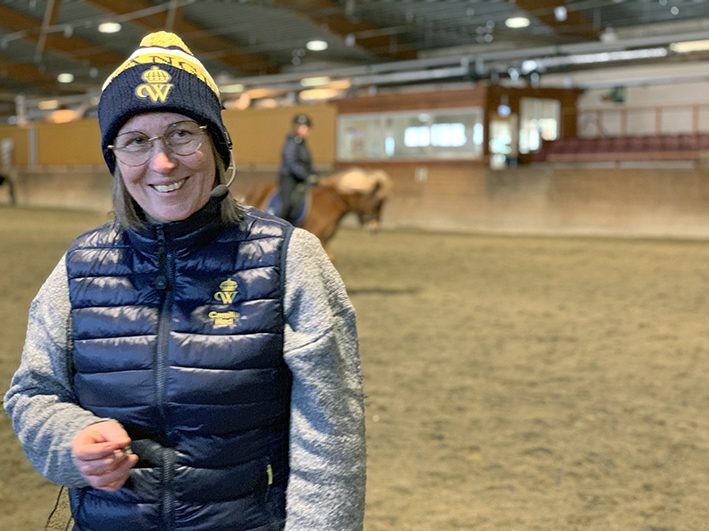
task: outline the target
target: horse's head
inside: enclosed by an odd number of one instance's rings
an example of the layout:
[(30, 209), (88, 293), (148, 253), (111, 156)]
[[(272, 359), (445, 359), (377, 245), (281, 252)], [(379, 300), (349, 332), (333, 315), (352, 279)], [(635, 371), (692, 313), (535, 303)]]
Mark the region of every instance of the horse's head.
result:
[(351, 211), (356, 214), (361, 225), (366, 227), (371, 232), (377, 232), (381, 227), (381, 216), (383, 208), (392, 186), (390, 177), (382, 170), (368, 171), (356, 168), (339, 174), (336, 186), (338, 191), (346, 201)]

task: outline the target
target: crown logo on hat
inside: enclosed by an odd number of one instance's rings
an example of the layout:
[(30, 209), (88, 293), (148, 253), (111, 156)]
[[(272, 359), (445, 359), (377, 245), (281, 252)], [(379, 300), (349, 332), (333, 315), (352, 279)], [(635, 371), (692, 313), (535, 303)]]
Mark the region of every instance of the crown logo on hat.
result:
[(135, 95), (140, 98), (148, 98), (155, 103), (160, 102), (165, 102), (173, 86), (170, 82), (172, 75), (156, 66), (153, 66), (144, 72), (141, 77), (146, 83), (137, 86), (135, 90)]
[(172, 76), (167, 72), (161, 69), (156, 66), (153, 66), (142, 74), (141, 78), (148, 83), (154, 84), (157, 83), (168, 83), (171, 79)]

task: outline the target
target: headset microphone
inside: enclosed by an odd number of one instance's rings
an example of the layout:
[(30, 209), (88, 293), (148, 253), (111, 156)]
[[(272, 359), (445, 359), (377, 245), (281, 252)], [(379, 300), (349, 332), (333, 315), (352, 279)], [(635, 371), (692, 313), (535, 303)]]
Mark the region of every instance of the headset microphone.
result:
[(220, 200), (224, 199), (228, 195), (229, 191), (229, 187), (233, 182), (235, 178), (236, 174), (236, 167), (233, 161), (230, 166), (231, 174), (227, 180), (226, 184), (220, 184), (215, 187), (210, 193), (210, 198), (214, 198)]

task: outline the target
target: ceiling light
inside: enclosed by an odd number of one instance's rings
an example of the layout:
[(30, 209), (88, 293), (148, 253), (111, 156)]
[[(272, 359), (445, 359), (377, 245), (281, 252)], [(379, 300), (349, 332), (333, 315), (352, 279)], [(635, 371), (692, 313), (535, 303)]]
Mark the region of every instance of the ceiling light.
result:
[(693, 40), (695, 41), (675, 42), (670, 44), (670, 48), (673, 52), (680, 53), (686, 53), (709, 50), (709, 40)]
[(330, 77), (324, 76), (317, 76), (313, 77), (303, 78), (300, 82), (301, 85), (305, 87), (314, 87), (326, 84), (330, 82)]
[(264, 98), (273, 98), (282, 95), (283, 90), (277, 88), (262, 87), (258, 88), (253, 88), (249, 89), (246, 93), (252, 100)]
[(71, 109), (58, 109), (49, 114), (47, 120), (53, 123), (59, 124), (63, 123), (67, 123), (78, 119), (81, 117), (81, 113), (79, 111)]
[(348, 90), (351, 86), (351, 81), (348, 79), (343, 79), (339, 80), (332, 81), (326, 85), (328, 87), (337, 90)]
[(57, 81), (61, 83), (72, 83), (75, 79), (73, 74), (69, 73), (60, 73), (57, 77)]
[(530, 20), (525, 17), (512, 17), (505, 20), (505, 25), (509, 28), (515, 29), (528, 27), (530, 24)]
[(40, 110), (53, 110), (58, 109), (59, 105), (59, 101), (55, 99), (53, 100), (44, 100), (40, 101), (37, 105)]
[(321, 40), (311, 40), (306, 43), (306, 48), (311, 51), (325, 51), (328, 47), (328, 42)]
[(528, 73), (538, 69), (539, 67), (538, 63), (534, 60), (533, 59), (530, 59), (523, 61), (521, 67), (523, 73)]
[(119, 32), (122, 28), (121, 24), (117, 22), (104, 22), (98, 25), (98, 31), (101, 33), (107, 33), (105, 34), (115, 33)]
[(242, 83), (235, 83), (233, 84), (221, 85), (219, 88), (222, 93), (240, 93), (244, 91), (245, 87)]
[(602, 31), (599, 37), (601, 42), (608, 43), (618, 42), (618, 36), (613, 28), (609, 26)]
[(554, 8), (554, 16), (556, 20), (561, 22), (567, 20), (567, 8), (564, 6), (558, 6)]
[(300, 100), (305, 101), (314, 101), (331, 99), (341, 95), (342, 92), (334, 89), (328, 88), (315, 88), (302, 91), (298, 95)]

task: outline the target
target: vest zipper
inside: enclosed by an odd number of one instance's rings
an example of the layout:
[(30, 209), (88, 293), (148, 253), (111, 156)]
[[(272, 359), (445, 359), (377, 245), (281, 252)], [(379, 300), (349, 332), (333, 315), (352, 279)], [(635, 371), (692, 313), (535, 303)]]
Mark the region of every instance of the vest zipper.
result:
[[(168, 356), (169, 337), (171, 324), (171, 311), (173, 294), (172, 287), (171, 262), (166, 243), (165, 235), (162, 227), (158, 225), (156, 229), (158, 242), (158, 273), (155, 280), (155, 287), (160, 293), (160, 303), (155, 364), (156, 406), (161, 420), (163, 430), (168, 431), (167, 418), (165, 409), (166, 401), (165, 397), (169, 363)], [(164, 448), (162, 460), (163, 471), (162, 480), (162, 507), (163, 519), (166, 529), (174, 529), (174, 494), (172, 490), (174, 455), (171, 448)]]
[(168, 270), (166, 244), (164, 232), (162, 226), (157, 226), (158, 252), (158, 270), (155, 281), (155, 288), (160, 292), (160, 302), (155, 363), (156, 405), (164, 428), (166, 428), (165, 402), (165, 388), (167, 376), (167, 354), (171, 318), (170, 314), (171, 292), (168, 283)]
[(162, 503), (163, 521), (165, 525), (164, 530), (171, 530), (175, 529), (174, 516), (174, 510), (175, 500), (172, 485), (174, 473), (174, 460), (175, 456), (172, 448), (163, 448), (162, 453), (163, 479), (163, 498)]

